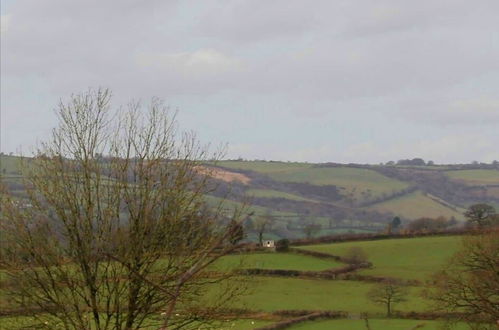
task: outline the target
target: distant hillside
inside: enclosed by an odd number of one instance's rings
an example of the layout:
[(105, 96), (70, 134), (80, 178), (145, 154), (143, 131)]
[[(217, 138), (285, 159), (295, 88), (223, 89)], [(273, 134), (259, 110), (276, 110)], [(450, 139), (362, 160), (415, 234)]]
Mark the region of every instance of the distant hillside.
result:
[[(499, 209), (499, 166), (479, 164), (430, 166), (412, 165), (369, 165), (325, 163), (321, 164), (263, 161), (241, 161), (227, 160), (215, 164), (206, 164), (207, 167), (216, 167), (214, 178), (221, 186), (213, 196), (208, 197), (209, 203), (214, 204), (229, 192), (232, 200), (224, 206), (231, 210), (245, 200), (251, 200), (254, 216), (246, 222), (249, 239), (256, 239), (254, 225), (258, 216), (266, 216), (272, 223), (267, 227), (265, 237), (271, 239), (304, 237), (306, 225), (318, 225), (313, 235), (325, 235), (347, 232), (365, 232), (381, 230), (394, 216), (399, 216), (404, 222), (424, 216), (431, 217), (441, 216), (463, 220), (463, 212), (469, 205), (480, 202), (487, 203)], [(0, 169), (3, 179), (20, 198), (23, 194), (18, 166), (19, 157), (2, 155), (0, 159)]]
[(283, 233), (277, 236), (294, 237), (303, 236), (303, 228), (309, 223), (321, 224), (321, 229), (316, 235), (347, 231), (368, 231), (382, 228), (396, 215), (407, 221), (426, 216), (431, 217), (442, 216), (464, 221), (463, 212), (469, 205), (480, 202), (499, 205), (499, 166), (495, 165), (474, 164), (458, 165), (395, 165), (321, 164), (261, 161), (238, 161), (230, 160), (220, 162), (215, 166), (228, 177), (234, 177), (234, 174), (243, 175), (244, 180), (232, 180), (230, 184), (235, 200), (250, 197), (254, 205), (265, 209), (272, 217), (277, 226), (273, 233)]

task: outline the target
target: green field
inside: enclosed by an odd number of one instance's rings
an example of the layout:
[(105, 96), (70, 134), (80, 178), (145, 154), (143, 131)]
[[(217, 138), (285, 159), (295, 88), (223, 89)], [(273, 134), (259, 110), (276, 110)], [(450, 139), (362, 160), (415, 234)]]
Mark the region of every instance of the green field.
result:
[(274, 180), (284, 182), (289, 182), (308, 183), (314, 185), (334, 185), (345, 189), (344, 194), (352, 195), (357, 199), (367, 200), (378, 196), (385, 193), (388, 194), (408, 187), (407, 183), (386, 177), (373, 170), (368, 169), (345, 167), (314, 167), (313, 164), (299, 163), (270, 162), (252, 161), (248, 162), (240, 161), (223, 161), (218, 165), (231, 169), (235, 169), (250, 170), (267, 175)]
[(242, 207), (246, 207), (246, 213), (254, 212), (256, 214), (261, 215), (266, 214), (269, 212), (267, 208), (254, 205), (249, 205), (245, 206), (243, 203), (235, 201), (228, 199), (224, 199), (214, 196), (209, 195), (205, 195), (205, 199), (207, 204), (211, 207), (217, 207), (222, 206), (222, 209), (226, 210), (228, 214), (232, 212), (237, 209), (241, 209)]
[(456, 252), (462, 239), (458, 236), (445, 236), (443, 237), (430, 237), (393, 239), (329, 244), (305, 246), (300, 248), (309, 250), (323, 252), (341, 256), (351, 247), (360, 247), (367, 252), (369, 261), (373, 262), (373, 268), (368, 270), (361, 271), (362, 274), (407, 279), (425, 280), (434, 272), (443, 267), (448, 259)]
[[(385, 308), (368, 300), (367, 294), (377, 283), (358, 281), (311, 279), (272, 276), (243, 276), (236, 279), (237, 283), (244, 283), (248, 288), (247, 294), (232, 303), (231, 308), (243, 308), (256, 312), (271, 312), (279, 310), (316, 310), (343, 311), (357, 316), (361, 313), (369, 313), (371, 330), (384, 329), (410, 329), (419, 324), (424, 324), (424, 329), (437, 329), (439, 323), (435, 321), (384, 319)], [(363, 248), (374, 265), (373, 269), (360, 271), (361, 274), (410, 279), (426, 280), (430, 274), (444, 267), (446, 260), (457, 250), (462, 238), (458, 236), (437, 236), (431, 237), (392, 239), (339, 243), (305, 246), (299, 248), (341, 255), (351, 247), (356, 246)], [(336, 262), (308, 256), (286, 253), (259, 252), (239, 255), (228, 255), (213, 266), (228, 269), (241, 266), (249, 268), (310, 270), (317, 271), (342, 265)], [(295, 325), (289, 329), (363, 329), (364, 321), (358, 320), (343, 319), (341, 320), (318, 320)], [(431, 309), (430, 302), (421, 296), (423, 287), (410, 286), (408, 300), (394, 305), (394, 311), (409, 312), (425, 312)], [(273, 322), (247, 319), (237, 320), (230, 319), (219, 323), (218, 329), (250, 329), (268, 324)], [(2, 317), (0, 321), (4, 329), (14, 329), (13, 324), (18, 325), (24, 322), (25, 318)], [(219, 291), (222, 286), (215, 285), (209, 290), (214, 293)], [(208, 293), (206, 303), (210, 301), (212, 295)]]
[(267, 162), (261, 161), (221, 161), (216, 165), (223, 167), (231, 169), (248, 170), (264, 174), (279, 172), (291, 171), (309, 168), (314, 164), (291, 162), (277, 162), (271, 161)]
[(386, 177), (372, 170), (366, 169), (342, 167), (335, 168), (313, 168), (293, 170), (282, 172), (275, 172), (268, 175), (276, 181), (289, 182), (294, 182), (307, 183), (315, 185), (333, 185), (344, 188), (347, 191), (343, 194), (352, 194), (358, 199), (369, 199), (380, 195), (386, 193), (388, 194), (408, 187), (407, 183)]
[[(228, 329), (237, 330), (250, 330), (258, 327), (262, 327), (269, 324), (274, 323), (270, 321), (251, 319), (228, 319), (226, 320), (222, 320), (212, 324), (202, 324), (196, 325), (199, 330), (217, 329), (222, 330)], [(4, 330), (19, 329), (32, 329), (33, 324), (39, 323), (39, 321), (35, 321), (31, 318), (27, 317), (0, 317), (0, 329)], [(157, 326), (153, 326), (144, 328), (150, 330), (157, 329)], [(64, 327), (54, 327), (62, 329)]]
[[(249, 296), (242, 297), (235, 307), (248, 308), (254, 310), (272, 311), (281, 310), (328, 310), (352, 312), (367, 312), (382, 315), (385, 311), (383, 307), (372, 303), (367, 299), (366, 294), (375, 284), (357, 281), (323, 280), (302, 279), (278, 277), (254, 277)], [(395, 305), (395, 310), (404, 311), (423, 311), (428, 308), (426, 302), (419, 296), (420, 288), (411, 288), (409, 301)]]
[[(419, 324), (421, 329), (428, 330), (435, 330), (442, 329), (443, 323), (439, 321), (425, 320), (392, 319), (370, 319), (368, 320), (371, 330), (406, 330), (415, 329)], [(295, 330), (342, 330), (346, 329), (351, 330), (366, 330), (365, 320), (356, 320), (341, 319), (337, 320), (320, 320), (301, 323), (291, 327), (288, 329)], [(463, 324), (459, 324), (451, 329), (455, 330), (463, 330), (468, 328)]]
[(435, 218), (441, 216), (449, 217), (453, 216), (459, 220), (464, 220), (462, 213), (454, 210), (439, 203), (426, 196), (421, 191), (417, 191), (410, 194), (384, 202), (376, 204), (368, 209), (383, 212), (390, 212), (396, 215), (411, 219), (416, 219), (422, 217), (431, 217)]
[(2, 175), (9, 176), (17, 176), (20, 166), (20, 160), (21, 158), (16, 156), (0, 155), (0, 172)]
[(274, 322), (268, 321), (253, 319), (229, 319), (223, 321), (217, 322), (213, 324), (204, 325), (200, 325), (195, 329), (204, 330), (214, 329), (223, 330), (250, 330), (268, 325)]
[(219, 267), (224, 269), (228, 269), (237, 267), (248, 268), (273, 269), (298, 270), (303, 271), (320, 271), (343, 266), (344, 265), (333, 260), (323, 259), (302, 255), (290, 253), (268, 252), (270, 253), (257, 253), (238, 255), (230, 255), (224, 257), (216, 263), (215, 267)]
[(460, 181), (470, 185), (499, 185), (499, 170), (480, 170), (465, 170), (445, 171), (446, 175), (452, 179)]
[(250, 189), (245, 193), (249, 196), (264, 198), (283, 198), (296, 201), (315, 202), (314, 200), (306, 198), (296, 195), (276, 190), (266, 189)]

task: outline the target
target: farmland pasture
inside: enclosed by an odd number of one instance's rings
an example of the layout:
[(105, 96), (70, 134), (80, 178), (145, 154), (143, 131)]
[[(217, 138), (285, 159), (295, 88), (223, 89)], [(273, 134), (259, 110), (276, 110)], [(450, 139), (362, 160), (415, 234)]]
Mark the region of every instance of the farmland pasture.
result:
[[(382, 329), (395, 330), (409, 329), (423, 323), (425, 329), (437, 329), (440, 323), (436, 321), (384, 319), (385, 307), (370, 302), (367, 297), (367, 292), (377, 284), (363, 281), (328, 280), (283, 277), (243, 276), (235, 280), (242, 281), (249, 287), (248, 294), (233, 303), (231, 307), (248, 309), (254, 312), (271, 312), (279, 310), (319, 310), (344, 311), (357, 315), (361, 313), (368, 313), (375, 319), (370, 319), (370, 325), (373, 330)], [(363, 274), (411, 279), (426, 280), (428, 275), (442, 267), (447, 259), (456, 251), (461, 240), (460, 236), (435, 236), (429, 237), (394, 239), (338, 243), (306, 246), (300, 248), (340, 255), (344, 254), (347, 249), (353, 246), (359, 246), (365, 250), (374, 264), (374, 269), (359, 271)], [(239, 261), (243, 258), (243, 266), (254, 268), (310, 270), (321, 270), (341, 265), (336, 262), (308, 256), (286, 253), (259, 252), (240, 255), (230, 255), (223, 258), (215, 267), (229, 268), (239, 266)], [(365, 329), (363, 320), (340, 319), (342, 320), (321, 320), (306, 322), (292, 326), (290, 329)], [(394, 305), (394, 311), (411, 312), (425, 312), (431, 308), (429, 302), (421, 296), (422, 287), (409, 287), (410, 292), (408, 301)], [(273, 323), (269, 321), (246, 319), (235, 320), (228, 319), (219, 323), (216, 329), (250, 329)], [(0, 322), (7, 329), (16, 329), (15, 325), (24, 323), (24, 318), (2, 317)], [(222, 288), (215, 284), (210, 290), (217, 292)], [(212, 298), (208, 294), (207, 303)], [(460, 326), (454, 329), (465, 329)]]
[(463, 170), (445, 171), (446, 175), (450, 178), (464, 183), (470, 185), (499, 185), (499, 170), (494, 170), (477, 169), (473, 170)]
[[(420, 328), (427, 330), (435, 330), (442, 329), (443, 324), (441, 321), (427, 320), (392, 319), (369, 319), (369, 325), (371, 330), (404, 330)], [(289, 328), (291, 330), (325, 330), (338, 329), (361, 330), (365, 330), (366, 328), (365, 320), (359, 320), (339, 319), (337, 320), (322, 320), (306, 322), (295, 325)], [(455, 330), (463, 330), (468, 328), (463, 324), (458, 324), (451, 329)]]
[(281, 191), (269, 189), (248, 189), (250, 190), (246, 191), (246, 195), (251, 196), (249, 197), (266, 198), (282, 198), (297, 201), (314, 202), (314, 200), (299, 196), (294, 194), (288, 193)]
[[(325, 280), (320, 280), (278, 277), (252, 277), (250, 294), (241, 298), (235, 307), (266, 311), (287, 310), (328, 310), (352, 312), (358, 313), (363, 312), (375, 313), (380, 315), (384, 314), (384, 308), (371, 302), (367, 299), (366, 294), (375, 284), (357, 281)], [(395, 310), (404, 311), (424, 311), (427, 307), (426, 301), (420, 297), (420, 288), (410, 288), (409, 301), (395, 305)]]
[(20, 162), (21, 158), (16, 156), (0, 155), (0, 173), (1, 173), (8, 176), (13, 175), (18, 175), (18, 173), (20, 166)]
[(342, 194), (352, 194), (357, 199), (368, 199), (379, 196), (383, 194), (387, 194), (404, 189), (408, 187), (407, 183), (386, 177), (373, 170), (367, 169), (343, 167), (316, 167), (310, 168), (285, 171), (286, 172), (275, 172), (268, 174), (271, 178), (277, 181), (307, 183), (315, 185), (333, 185), (344, 188), (346, 191)]
[(277, 162), (271, 161), (267, 162), (263, 161), (221, 161), (216, 165), (227, 168), (243, 170), (248, 170), (264, 174), (279, 172), (293, 171), (298, 170), (309, 168), (313, 166), (313, 164), (293, 162)]
[(301, 248), (313, 251), (323, 252), (343, 256), (350, 247), (359, 247), (363, 249), (367, 252), (369, 261), (373, 262), (373, 268), (360, 271), (361, 274), (391, 277), (406, 279), (425, 280), (434, 272), (443, 267), (448, 259), (457, 251), (461, 241), (461, 237), (457, 236), (440, 236), (434, 237), (405, 238), (367, 241), (325, 244), (305, 246)]
[(295, 270), (306, 271), (320, 271), (332, 268), (344, 266), (343, 264), (331, 259), (324, 259), (308, 256), (290, 253), (274, 253), (271, 252), (267, 253), (235, 254), (222, 257), (214, 266), (224, 269), (228, 269), (237, 267), (248, 268), (273, 269)]
[[(250, 330), (258, 327), (262, 327), (271, 323), (271, 321), (254, 319), (227, 319), (218, 321), (212, 324), (206, 324), (200, 323), (196, 324), (196, 329), (203, 330), (213, 329), (226, 330)], [(0, 330), (31, 329), (34, 324), (38, 324), (45, 322), (43, 319), (39, 320), (35, 320), (30, 317), (22, 317), (24, 316), (14, 317), (4, 316), (0, 318)], [(158, 329), (158, 325), (153, 326), (146, 326), (142, 329), (149, 330)], [(63, 327), (54, 327), (63, 329)]]
[(389, 178), (375, 171), (370, 169), (346, 167), (317, 167), (312, 164), (302, 163), (269, 162), (255, 161), (224, 161), (219, 163), (220, 166), (231, 169), (249, 170), (268, 175), (272, 180), (283, 182), (306, 183), (314, 185), (334, 185), (345, 190), (342, 194), (353, 196), (358, 200), (366, 200), (377, 197), (383, 194), (389, 194), (403, 189), (408, 187), (407, 183), (394, 179)]
[(420, 192), (420, 190), (412, 193), (371, 206), (367, 209), (383, 212), (390, 212), (396, 215), (411, 219), (416, 219), (422, 217), (433, 217), (435, 218), (441, 216), (449, 217), (453, 216), (457, 219), (462, 220), (464, 219), (462, 212), (459, 212), (441, 204)]

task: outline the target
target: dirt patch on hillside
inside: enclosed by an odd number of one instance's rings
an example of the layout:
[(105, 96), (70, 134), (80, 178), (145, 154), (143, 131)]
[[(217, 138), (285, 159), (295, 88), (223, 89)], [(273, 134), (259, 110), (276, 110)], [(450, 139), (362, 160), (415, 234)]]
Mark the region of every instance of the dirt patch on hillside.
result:
[(210, 167), (210, 168), (198, 166), (197, 169), (200, 173), (211, 176), (213, 178), (227, 182), (231, 182), (236, 181), (240, 182), (244, 184), (249, 184), (251, 180), (249, 177), (243, 174), (229, 171), (223, 169)]

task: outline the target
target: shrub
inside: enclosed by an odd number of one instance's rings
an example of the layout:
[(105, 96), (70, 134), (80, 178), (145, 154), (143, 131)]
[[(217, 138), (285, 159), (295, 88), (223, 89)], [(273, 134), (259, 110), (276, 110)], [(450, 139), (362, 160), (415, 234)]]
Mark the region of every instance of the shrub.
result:
[(346, 262), (350, 264), (355, 265), (365, 263), (369, 260), (367, 254), (362, 248), (358, 247), (350, 247), (345, 254), (342, 259)]
[(289, 247), (290, 243), (288, 239), (282, 239), (278, 241), (277, 240), (276, 247), (276, 251), (281, 252), (285, 252), (289, 251)]

